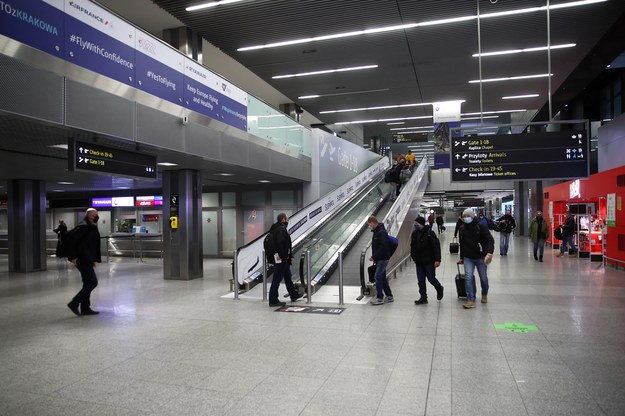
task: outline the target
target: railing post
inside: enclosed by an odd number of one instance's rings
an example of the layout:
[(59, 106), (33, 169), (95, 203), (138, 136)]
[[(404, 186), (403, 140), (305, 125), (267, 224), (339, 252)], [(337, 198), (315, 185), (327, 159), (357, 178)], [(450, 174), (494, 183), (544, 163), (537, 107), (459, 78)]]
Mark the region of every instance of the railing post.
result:
[(263, 301), (267, 301), (267, 276), (268, 270), (266, 256), (264, 249), (262, 252), (263, 264), (263, 278), (262, 282), (263, 294)]
[(110, 263), (110, 249), (109, 251), (110, 243), (110, 236), (107, 235), (106, 238), (106, 244), (107, 260), (107, 264)]
[(305, 253), (306, 255), (306, 259), (307, 281), (307, 304), (311, 304), (312, 289), (311, 268), (310, 254), (310, 250), (308, 248)]
[(238, 280), (238, 275), (237, 254), (237, 250), (233, 250), (233, 275), (234, 273), (233, 280), (234, 278), (233, 283), (234, 299), (237, 300), (239, 299)]
[(344, 290), (343, 281), (344, 276), (343, 269), (343, 251), (339, 251), (338, 253), (338, 257), (339, 279), (338, 283), (339, 293), (339, 305), (343, 305), (344, 303), (344, 293), (343, 288)]

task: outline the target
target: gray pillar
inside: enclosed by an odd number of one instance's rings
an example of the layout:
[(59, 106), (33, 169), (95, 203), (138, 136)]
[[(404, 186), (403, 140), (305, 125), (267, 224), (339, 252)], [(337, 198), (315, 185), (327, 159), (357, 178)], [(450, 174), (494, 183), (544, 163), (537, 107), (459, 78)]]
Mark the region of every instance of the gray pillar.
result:
[(529, 212), (528, 199), (528, 183), (524, 181), (517, 181), (514, 186), (514, 215), (517, 226), (515, 233), (518, 236), (524, 236), (528, 235), (529, 217), (528, 210)]
[(10, 180), (8, 186), (8, 231), (9, 271), (14, 272), (26, 272), (43, 271), (47, 269), (46, 254), (46, 205), (45, 182), (38, 180)]
[[(163, 195), (164, 199), (163, 212), (163, 252), (164, 280), (188, 280), (203, 277), (202, 219), (201, 183), (201, 175), (199, 171), (191, 170), (163, 171)], [(178, 229), (171, 229), (169, 219), (173, 216), (178, 216)], [(172, 201), (172, 196), (175, 196), (175, 201)]]

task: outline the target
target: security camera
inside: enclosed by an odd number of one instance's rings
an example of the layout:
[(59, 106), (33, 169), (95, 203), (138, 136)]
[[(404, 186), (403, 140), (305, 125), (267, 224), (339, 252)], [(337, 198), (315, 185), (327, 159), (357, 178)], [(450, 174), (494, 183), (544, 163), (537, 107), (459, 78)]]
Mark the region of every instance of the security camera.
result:
[(182, 125), (187, 125), (188, 123), (188, 118), (187, 116), (183, 116), (181, 120)]

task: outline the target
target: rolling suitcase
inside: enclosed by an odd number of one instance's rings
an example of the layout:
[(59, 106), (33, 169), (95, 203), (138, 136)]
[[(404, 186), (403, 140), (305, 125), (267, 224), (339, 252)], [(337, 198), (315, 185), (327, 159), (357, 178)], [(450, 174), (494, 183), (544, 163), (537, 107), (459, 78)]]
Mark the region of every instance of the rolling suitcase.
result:
[[(467, 296), (465, 284), (465, 274), (460, 272), (460, 266), (461, 265), (457, 264), (458, 273), (455, 277), (455, 281), (458, 297), (461, 298), (461, 297), (466, 298)], [(474, 294), (476, 294), (476, 285), (475, 280), (474, 278), (473, 283)]]
[(459, 251), (459, 244), (456, 237), (454, 237), (449, 245), (449, 248), (450, 254), (457, 254)]

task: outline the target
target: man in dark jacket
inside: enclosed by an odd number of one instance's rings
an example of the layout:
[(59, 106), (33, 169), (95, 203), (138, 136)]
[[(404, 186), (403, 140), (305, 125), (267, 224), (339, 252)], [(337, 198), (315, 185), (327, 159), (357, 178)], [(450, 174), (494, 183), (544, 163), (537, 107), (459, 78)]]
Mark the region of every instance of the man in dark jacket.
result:
[(500, 254), (503, 256), (507, 256), (509, 244), (510, 235), (516, 227), (516, 223), (514, 219), (511, 214), (511, 210), (506, 209), (505, 214), (496, 220), (499, 224), (500, 238)]
[(100, 235), (97, 226), (99, 218), (97, 210), (93, 208), (89, 208), (86, 212), (85, 217), (71, 233), (69, 236), (68, 247), (66, 247), (68, 260), (77, 267), (80, 272), (83, 284), (82, 288), (72, 300), (67, 305), (72, 312), (77, 315), (96, 315), (100, 312), (95, 311), (90, 308), (90, 294), (94, 290), (98, 283), (96, 275), (94, 270), (96, 262), (101, 262), (100, 241)]
[(292, 276), (290, 268), (293, 259), (291, 238), (288, 232), (288, 216), (284, 213), (280, 213), (277, 218), (277, 222), (271, 226), (269, 233), (274, 237), (274, 246), (276, 250), (274, 257), (275, 262), (273, 276), (269, 292), (269, 307), (281, 307), (287, 304), (280, 301), (278, 292), (280, 283), (283, 279), (286, 287), (293, 302), (301, 297), (292, 280)]
[(465, 268), (465, 285), (467, 296), (467, 302), (462, 306), (466, 309), (475, 308), (476, 295), (473, 290), (474, 284), (474, 273), (476, 267), (480, 277), (482, 294), (481, 303), (487, 303), (487, 296), (489, 288), (487, 273), (487, 265), (491, 262), (494, 249), (494, 240), (487, 227), (482, 224), (476, 216), (474, 212), (469, 208), (463, 212), (463, 224), (459, 233), (460, 237), (460, 259), (459, 263), (463, 263)]
[(426, 278), (435, 288), (437, 292), (437, 300), (443, 299), (443, 287), (437, 279), (435, 275), (435, 269), (440, 266), (441, 258), (441, 253), (439, 240), (429, 226), (425, 224), (425, 218), (419, 215), (415, 220), (415, 228), (411, 235), (411, 257), (416, 265), (416, 269), (420, 298), (414, 302), (416, 305), (427, 304), (427, 293)]
[(64, 249), (62, 246), (62, 241), (64, 236), (67, 231), (67, 226), (62, 218), (59, 221), (59, 225), (54, 229), (53, 230), (57, 235), (57, 244), (55, 253), (57, 258), (60, 258), (65, 256)]
[(437, 225), (438, 231), (438, 232), (440, 235), (443, 231), (444, 224), (444, 220), (442, 216), (440, 214), (436, 216), (436, 220), (435, 221)]
[(406, 163), (405, 159), (401, 158), (398, 162), (393, 168), (394, 169), (392, 178), (392, 182), (395, 183), (396, 187), (395, 198), (392, 199), (394, 200), (400, 193), (402, 184), (401, 177), (401, 172)]
[(567, 247), (573, 250), (575, 252), (569, 256), (572, 257), (578, 257), (578, 250), (575, 244), (576, 224), (574, 219), (570, 211), (565, 211), (565, 221), (563, 225), (563, 239), (560, 245), (560, 251), (555, 257), (562, 257), (567, 250)]
[(373, 233), (372, 240), (372, 254), (370, 258), (376, 265), (375, 280), (377, 293), (376, 298), (371, 301), (371, 305), (382, 305), (384, 302), (384, 294), (387, 302), (393, 302), (393, 297), (386, 275), (386, 270), (390, 256), (390, 243), (387, 232), (383, 224), (378, 222), (376, 216), (369, 216), (367, 223)]

